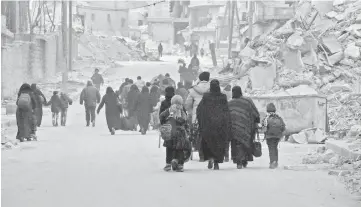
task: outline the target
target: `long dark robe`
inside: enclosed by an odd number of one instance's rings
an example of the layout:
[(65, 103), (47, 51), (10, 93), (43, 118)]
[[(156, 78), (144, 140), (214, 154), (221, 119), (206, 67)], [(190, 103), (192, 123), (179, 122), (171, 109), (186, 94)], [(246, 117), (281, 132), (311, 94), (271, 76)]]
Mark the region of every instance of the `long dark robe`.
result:
[(204, 155), (204, 159), (208, 160), (212, 158), (218, 163), (222, 163), (224, 158), (226, 146), (231, 137), (231, 133), (230, 129), (231, 125), (231, 122), (226, 95), (219, 92), (213, 92), (211, 93), (205, 93), (197, 109), (197, 120), (198, 118), (200, 136), (202, 137), (202, 150)]
[(138, 91), (129, 91), (128, 95), (127, 96), (127, 102), (128, 116), (131, 117), (135, 116), (135, 114), (136, 104), (139, 93)]
[(30, 135), (33, 134), (35, 135), (36, 131), (36, 125), (37, 125), (36, 121), (36, 117), (34, 112), (37, 106), (36, 104), (37, 104), (35, 95), (32, 90), (28, 84), (23, 84), (19, 91), (18, 95), (18, 99), (22, 93), (28, 93), (31, 99), (31, 106), (33, 111), (25, 111), (21, 109), (17, 108), (16, 113), (16, 117), (17, 125), (18, 129), (16, 137), (17, 139), (24, 138), (30, 138)]
[(141, 125), (139, 126), (145, 130), (148, 130), (148, 128), (150, 121), (150, 115), (152, 111), (151, 99), (149, 93), (140, 93), (138, 96), (135, 106), (136, 113), (139, 125)]
[(242, 161), (253, 161), (252, 148), (253, 150), (254, 132), (255, 134), (256, 123), (259, 122), (259, 113), (252, 100), (244, 97), (233, 99), (229, 102), (229, 106), (232, 122), (232, 130), (231, 151), (232, 159), (234, 163), (238, 163)]
[(98, 107), (98, 111), (100, 111), (103, 107), (105, 104), (105, 112), (108, 128), (111, 132), (112, 127), (113, 128), (116, 130), (119, 130), (121, 121), (120, 120), (120, 114), (122, 113), (122, 109), (121, 106), (117, 105), (117, 95), (114, 93), (109, 93), (104, 95), (100, 104)]

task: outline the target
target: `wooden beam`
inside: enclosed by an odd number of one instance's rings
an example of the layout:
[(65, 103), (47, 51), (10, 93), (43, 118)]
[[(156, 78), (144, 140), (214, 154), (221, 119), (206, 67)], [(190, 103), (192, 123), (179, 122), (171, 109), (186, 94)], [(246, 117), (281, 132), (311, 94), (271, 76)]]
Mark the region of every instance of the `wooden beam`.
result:
[(222, 23), (219, 29), (220, 29), (219, 31), (219, 35), (217, 39), (217, 47), (218, 49), (220, 45), (220, 41), (222, 36), (222, 31), (224, 28), (226, 16), (229, 8), (230, 7), (229, 2), (227, 2), (224, 14), (222, 21)]

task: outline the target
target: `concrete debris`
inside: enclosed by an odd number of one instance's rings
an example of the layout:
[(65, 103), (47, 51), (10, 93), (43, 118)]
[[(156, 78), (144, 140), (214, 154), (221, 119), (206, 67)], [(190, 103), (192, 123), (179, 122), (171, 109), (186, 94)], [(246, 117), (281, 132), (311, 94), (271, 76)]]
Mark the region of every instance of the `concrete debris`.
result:
[(361, 55), (360, 51), (360, 47), (359, 47), (354, 44), (353, 44), (351, 45), (350, 45), (346, 48), (344, 52), (345, 52), (345, 56), (346, 58), (348, 57), (352, 59), (357, 61), (358, 60), (360, 59)]
[(338, 52), (343, 51), (342, 45), (341, 44), (335, 36), (330, 36), (322, 38), (322, 41), (325, 48), (329, 53), (330, 54), (334, 54)]
[(322, 130), (315, 128), (311, 128), (313, 129), (306, 129), (301, 131), (297, 134), (292, 134), (290, 137), (289, 142), (301, 144), (314, 144), (323, 143), (326, 139), (327, 138), (325, 134)]
[(351, 127), (349, 132), (348, 135), (348, 136), (353, 137), (357, 137), (361, 139), (361, 125), (355, 125)]

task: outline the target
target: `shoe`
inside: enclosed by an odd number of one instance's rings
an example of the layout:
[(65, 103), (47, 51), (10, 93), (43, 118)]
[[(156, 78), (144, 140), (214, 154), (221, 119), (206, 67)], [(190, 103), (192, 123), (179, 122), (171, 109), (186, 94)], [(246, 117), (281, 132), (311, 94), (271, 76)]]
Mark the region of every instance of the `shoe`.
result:
[(242, 161), (242, 164), (243, 168), (246, 168), (248, 164), (248, 162), (246, 161)]
[(269, 168), (272, 169), (274, 169), (278, 167), (278, 163), (275, 161), (274, 161), (271, 163), (270, 164)]
[(171, 162), (171, 166), (173, 171), (176, 171), (178, 168), (178, 160), (177, 159), (173, 159)]
[(229, 157), (225, 157), (225, 162), (229, 162)]
[(214, 164), (214, 160), (209, 160), (208, 163), (208, 169), (212, 169)]
[(89, 127), (90, 125), (89, 121), (88, 123), (87, 121), (86, 127)]
[(215, 170), (219, 170), (219, 164), (218, 163), (214, 163), (214, 168), (213, 169)]
[(24, 142), (24, 137), (19, 137), (21, 138), (17, 138), (20, 142)]
[(92, 127), (95, 127), (95, 121), (92, 122)]
[(111, 135), (114, 135), (115, 133), (115, 129), (113, 127), (111, 130)]
[(180, 172), (184, 172), (184, 168), (183, 165), (178, 165), (177, 170), (175, 171)]
[(166, 164), (165, 168), (164, 166), (164, 171), (170, 171), (171, 169), (171, 164)]
[(240, 163), (237, 163), (237, 169), (242, 169), (243, 167), (244, 166)]

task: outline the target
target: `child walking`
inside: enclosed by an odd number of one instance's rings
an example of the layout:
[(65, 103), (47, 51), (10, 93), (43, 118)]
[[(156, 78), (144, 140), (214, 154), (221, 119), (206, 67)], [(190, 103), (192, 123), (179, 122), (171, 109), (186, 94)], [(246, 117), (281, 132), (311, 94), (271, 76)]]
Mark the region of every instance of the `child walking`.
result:
[(62, 92), (61, 92), (60, 96), (61, 104), (61, 126), (65, 126), (66, 124), (67, 116), (67, 112), (69, 105), (72, 105), (72, 99), (66, 94)]
[(53, 94), (53, 95), (50, 100), (47, 104), (47, 106), (51, 105), (52, 118), (52, 122), (53, 126), (58, 126), (58, 123), (59, 113), (61, 109), (61, 103), (62, 105), (60, 98), (58, 94), (58, 91), (54, 91)]
[(281, 138), (283, 137), (285, 129), (285, 124), (282, 118), (277, 114), (276, 113), (276, 108), (274, 104), (270, 102), (267, 106), (267, 115), (264, 119), (262, 123), (263, 130), (264, 128), (265, 130), (265, 138), (267, 142), (268, 147), (269, 151), (270, 163), (269, 169), (274, 169), (278, 167), (278, 144)]

